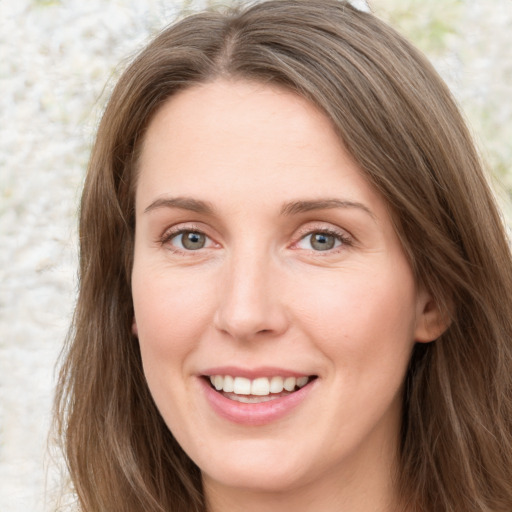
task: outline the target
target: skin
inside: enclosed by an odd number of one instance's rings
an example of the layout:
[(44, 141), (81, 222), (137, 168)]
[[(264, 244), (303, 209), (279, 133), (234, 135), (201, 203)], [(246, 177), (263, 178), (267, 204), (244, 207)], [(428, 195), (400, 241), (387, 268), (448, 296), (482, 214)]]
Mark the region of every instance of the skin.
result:
[[(248, 82), (221, 80), (184, 90), (163, 104), (150, 124), (141, 153), (136, 199), (136, 232), (133, 274), (134, 332), (138, 335), (146, 379), (158, 407), (170, 430), (201, 470), (210, 511), (393, 511), (397, 502), (392, 483), (400, 422), (402, 386), (414, 342), (429, 342), (439, 335), (437, 312), (428, 293), (417, 287), (382, 197), (371, 187), (341, 143), (327, 117), (305, 99), (278, 88)], [(200, 374), (207, 368), (227, 365), (250, 369), (269, 366), (317, 376), (303, 402), (279, 420), (257, 426), (234, 424), (215, 413), (204, 396)], [(179, 229), (205, 234), (205, 246), (196, 250), (184, 249)], [(326, 233), (334, 248), (322, 251), (311, 245), (311, 233)], [(342, 205), (305, 210), (296, 204), (336, 199)], [(197, 201), (206, 202), (210, 209), (199, 211)], [(188, 198), (176, 204), (175, 198)]]

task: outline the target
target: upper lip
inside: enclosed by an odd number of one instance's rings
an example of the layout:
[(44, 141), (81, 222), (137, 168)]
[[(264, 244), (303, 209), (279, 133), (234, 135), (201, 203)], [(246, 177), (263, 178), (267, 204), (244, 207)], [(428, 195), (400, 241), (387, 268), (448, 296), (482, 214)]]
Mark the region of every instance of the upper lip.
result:
[(315, 374), (281, 368), (265, 366), (254, 368), (246, 368), (231, 366), (223, 366), (221, 367), (217, 367), (209, 368), (199, 372), (201, 376), (227, 375), (247, 378), (252, 380), (259, 377), (272, 377), (276, 376), (287, 377), (308, 377)]

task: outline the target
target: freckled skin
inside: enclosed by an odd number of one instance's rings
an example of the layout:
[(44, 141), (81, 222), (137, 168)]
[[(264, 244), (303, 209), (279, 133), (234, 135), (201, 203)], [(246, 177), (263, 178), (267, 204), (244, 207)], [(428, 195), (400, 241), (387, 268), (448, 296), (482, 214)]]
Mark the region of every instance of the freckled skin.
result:
[[(377, 511), (394, 501), (390, 480), (399, 428), (402, 384), (414, 342), (432, 341), (430, 297), (417, 288), (382, 198), (363, 178), (358, 167), (341, 145), (328, 119), (307, 101), (289, 92), (255, 83), (218, 81), (185, 90), (165, 103), (150, 124), (143, 147), (136, 199), (136, 230), (133, 290), (136, 324), (147, 381), (162, 416), (181, 445), (201, 470), (212, 510), (289, 510), (320, 510)], [(275, 366), (319, 377), (307, 398), (288, 415), (270, 424), (254, 427), (234, 424), (218, 416), (206, 401), (197, 376), (206, 368), (225, 365), (247, 367)], [(283, 205), (291, 202), (336, 198), (357, 206), (319, 209), (282, 215)], [(144, 211), (151, 203), (164, 197), (184, 197), (206, 202), (213, 211), (195, 211), (171, 206)], [(204, 246), (187, 251), (180, 230), (205, 233)], [(311, 242), (311, 233), (335, 233), (336, 244), (324, 251)]]

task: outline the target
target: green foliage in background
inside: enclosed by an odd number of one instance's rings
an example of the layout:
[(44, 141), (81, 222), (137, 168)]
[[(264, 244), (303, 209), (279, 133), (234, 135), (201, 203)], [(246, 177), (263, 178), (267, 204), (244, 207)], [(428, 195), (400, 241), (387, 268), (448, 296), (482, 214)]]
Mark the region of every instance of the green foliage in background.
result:
[(464, 1), (460, 0), (369, 0), (373, 12), (391, 24), (426, 53), (430, 55), (440, 54), (447, 49), (447, 38), (451, 35), (455, 35), (463, 13)]
[(58, 5), (62, 4), (62, 0), (33, 0), (32, 3), (36, 6), (47, 6)]

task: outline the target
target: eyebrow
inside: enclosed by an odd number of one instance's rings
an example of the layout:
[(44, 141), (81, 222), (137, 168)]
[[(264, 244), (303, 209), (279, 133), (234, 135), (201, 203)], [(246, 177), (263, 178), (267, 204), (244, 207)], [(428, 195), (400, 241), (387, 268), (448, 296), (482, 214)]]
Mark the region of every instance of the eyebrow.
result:
[(373, 212), (368, 207), (361, 203), (353, 201), (334, 199), (323, 199), (319, 200), (302, 200), (286, 203), (281, 210), (281, 214), (287, 216), (301, 213), (305, 213), (316, 210), (343, 208), (355, 208), (361, 210), (367, 214), (373, 219), (375, 219)]
[[(284, 204), (281, 209), (281, 215), (286, 216), (290, 216), (317, 210), (343, 208), (355, 208), (367, 213), (372, 219), (376, 219), (373, 213), (367, 206), (359, 202), (336, 199), (323, 199), (319, 200), (301, 200), (289, 202)], [(165, 197), (154, 200), (149, 206), (145, 208), (144, 213), (150, 212), (156, 209), (165, 208), (177, 208), (207, 215), (213, 215), (215, 210), (211, 203), (204, 201), (187, 197)]]
[(172, 198), (160, 198), (152, 202), (149, 206), (145, 208), (144, 213), (147, 213), (160, 208), (177, 208), (192, 211), (198, 213), (209, 215), (214, 214), (214, 209), (211, 203), (187, 197), (176, 197)]

